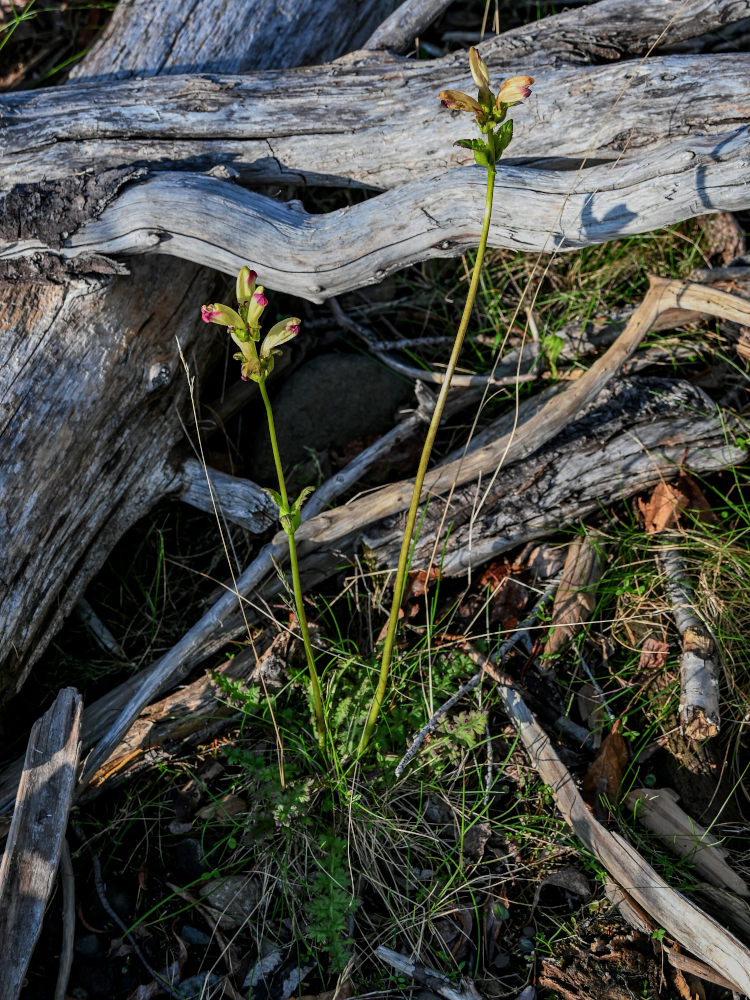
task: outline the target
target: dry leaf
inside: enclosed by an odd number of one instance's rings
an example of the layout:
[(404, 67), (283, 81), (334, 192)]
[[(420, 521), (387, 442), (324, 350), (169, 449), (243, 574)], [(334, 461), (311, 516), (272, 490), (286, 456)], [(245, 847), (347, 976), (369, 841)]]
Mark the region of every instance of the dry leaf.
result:
[(669, 648), (667, 643), (661, 640), (654, 638), (648, 638), (642, 643), (638, 668), (639, 672), (646, 672), (660, 669), (665, 666), (667, 661)]
[(619, 732), (613, 730), (604, 739), (581, 784), (581, 793), (586, 803), (596, 811), (601, 808), (600, 797), (606, 797), (612, 804), (616, 803), (622, 778), (628, 759), (627, 742)]
[(679, 477), (675, 483), (659, 482), (647, 502), (638, 499), (639, 508), (644, 519), (645, 529), (648, 533), (657, 533), (673, 529), (679, 524), (683, 514), (689, 513), (703, 522), (715, 522), (716, 518), (706, 498), (693, 478), (682, 470)]

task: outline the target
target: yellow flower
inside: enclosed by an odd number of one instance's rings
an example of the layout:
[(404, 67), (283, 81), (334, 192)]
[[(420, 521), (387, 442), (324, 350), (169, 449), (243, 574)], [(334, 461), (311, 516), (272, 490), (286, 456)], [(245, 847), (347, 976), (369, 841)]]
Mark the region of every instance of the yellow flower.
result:
[(506, 80), (501, 86), (496, 98), (495, 105), (498, 110), (502, 104), (507, 107), (515, 105), (528, 98), (531, 94), (531, 86), (534, 82), (533, 78), (529, 76), (515, 76)]

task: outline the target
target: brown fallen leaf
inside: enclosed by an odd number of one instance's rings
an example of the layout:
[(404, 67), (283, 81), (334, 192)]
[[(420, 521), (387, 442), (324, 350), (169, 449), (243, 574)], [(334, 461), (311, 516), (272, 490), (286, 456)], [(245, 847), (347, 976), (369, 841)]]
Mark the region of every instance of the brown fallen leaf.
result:
[(638, 669), (639, 673), (644, 672), (655, 671), (662, 668), (666, 664), (668, 657), (669, 647), (667, 643), (661, 640), (654, 638), (648, 638), (642, 643)]
[(606, 797), (611, 804), (616, 804), (623, 775), (628, 759), (627, 742), (617, 730), (613, 729), (603, 740), (599, 749), (581, 784), (581, 793), (584, 800), (595, 812), (602, 812), (601, 798)]
[(687, 513), (704, 522), (715, 522), (716, 518), (708, 501), (693, 478), (682, 470), (677, 480), (673, 483), (661, 482), (657, 484), (647, 502), (638, 499), (639, 508), (644, 519), (646, 533), (657, 533), (672, 530), (679, 524), (683, 515)]

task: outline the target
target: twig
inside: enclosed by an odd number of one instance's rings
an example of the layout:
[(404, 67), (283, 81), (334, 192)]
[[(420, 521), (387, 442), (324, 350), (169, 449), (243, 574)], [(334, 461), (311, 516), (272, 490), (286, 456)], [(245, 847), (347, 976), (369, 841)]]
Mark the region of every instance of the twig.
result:
[(409, 977), (424, 985), (447, 1000), (479, 1000), (480, 996), (474, 985), (469, 979), (462, 982), (463, 989), (458, 989), (443, 975), (422, 965), (391, 949), (382, 945), (375, 948), (375, 955), (404, 975)]
[(695, 614), (693, 590), (688, 580), (684, 561), (678, 549), (670, 546), (659, 550), (658, 557), (666, 579), (666, 587), (672, 605), (675, 622), (682, 641), (681, 672), (681, 688), (679, 710), (681, 730), (690, 739), (701, 741), (716, 735), (720, 729), (718, 647), (709, 629)]
[(176, 989), (161, 975), (151, 966), (135, 939), (130, 933), (127, 926), (111, 905), (106, 894), (106, 886), (104, 885), (100, 860), (98, 855), (92, 853), (91, 857), (95, 886), (100, 903), (107, 914), (122, 932), (124, 938), (132, 948), (134, 952), (150, 976), (175, 1000), (184, 1000), (184, 994)]
[[(382, 349), (382, 343), (378, 341), (367, 327), (351, 318), (342, 308), (335, 298), (331, 298), (328, 303), (330, 309), (339, 324), (359, 336), (377, 358), (393, 370), (406, 377), (432, 384), (442, 385), (445, 381), (445, 374), (427, 369), (416, 368), (399, 361)], [(537, 379), (538, 375), (532, 372), (524, 373), (514, 373), (506, 376), (484, 375), (467, 375), (455, 374), (451, 381), (452, 386), (459, 388), (484, 388), (500, 387)]]
[(62, 943), (54, 1000), (65, 1000), (73, 959), (75, 928), (75, 880), (68, 840), (64, 838), (60, 859), (59, 875), (62, 887), (63, 903), (63, 909), (62, 922), (63, 926)]
[(90, 632), (101, 649), (120, 660), (127, 661), (127, 657), (123, 649), (109, 630), (96, 613), (86, 598), (82, 597), (76, 606), (75, 611), (83, 624)]
[[(400, 777), (406, 767), (416, 755), (428, 735), (435, 731), (441, 720), (462, 698), (480, 684), (485, 672), (481, 669), (441, 705), (424, 726), (414, 737), (409, 748), (395, 769), (395, 777)], [(497, 661), (502, 662), (519, 641), (530, 643), (528, 632), (535, 624), (545, 604), (554, 593), (558, 585), (557, 580), (549, 584), (528, 615), (511, 635), (501, 646), (497, 654)]]

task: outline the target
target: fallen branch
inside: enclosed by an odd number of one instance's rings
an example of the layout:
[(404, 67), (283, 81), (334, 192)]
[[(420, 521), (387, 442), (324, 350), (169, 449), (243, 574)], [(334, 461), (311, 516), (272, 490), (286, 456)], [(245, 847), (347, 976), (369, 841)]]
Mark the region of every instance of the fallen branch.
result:
[(472, 982), (467, 979), (462, 980), (461, 987), (457, 989), (448, 978), (440, 973), (430, 969), (418, 962), (411, 960), (386, 946), (380, 945), (375, 950), (374, 954), (404, 976), (415, 980), (446, 1000), (480, 1000), (480, 995)]
[[(658, 316), (668, 309), (682, 308), (710, 315), (718, 315), (742, 323), (750, 323), (750, 303), (735, 296), (696, 284), (652, 278), (649, 290), (618, 338), (582, 377), (552, 399), (537, 413), (515, 430), (466, 456), (441, 465), (429, 472), (425, 479), (425, 495), (433, 495), (487, 475), (494, 481), (501, 468), (530, 455), (561, 432), (580, 411), (594, 399), (636, 349)], [(300, 546), (308, 538), (318, 547), (338, 541), (367, 523), (396, 513), (408, 507), (412, 489), (411, 481), (402, 481), (333, 511), (324, 513), (299, 529), (297, 536)]]
[(679, 857), (687, 859), (703, 877), (713, 885), (732, 890), (742, 896), (750, 896), (750, 890), (745, 882), (727, 863), (728, 852), (720, 847), (720, 840), (699, 824), (677, 804), (677, 794), (671, 788), (655, 789), (638, 788), (632, 791), (625, 798), (625, 805), (637, 819)]
[(688, 580), (684, 561), (676, 545), (659, 549), (658, 557), (663, 570), (677, 628), (681, 638), (682, 646), (680, 679), (681, 685), (679, 712), (681, 730), (691, 740), (702, 741), (717, 734), (720, 727), (719, 684), (719, 655), (717, 643), (706, 625), (697, 616), (694, 610), (694, 596)]
[[(39, 237), (0, 239), (0, 277), (5, 281), (42, 279), (49, 268), (43, 254), (49, 253), (58, 268), (91, 269), (85, 262), (94, 258), (101, 271), (106, 254), (168, 254), (234, 275), (248, 259), (247, 232), (254, 234), (250, 262), (272, 288), (317, 302), (382, 280), (391, 272), (426, 259), (456, 256), (476, 245), (481, 228), (483, 175), (479, 167), (461, 166), (405, 183), (357, 205), (324, 215), (308, 213), (298, 202), (281, 202), (209, 176), (166, 172), (124, 189), (94, 217), (77, 227), (71, 236), (53, 246)], [(667, 226), (707, 211), (738, 211), (750, 205), (746, 186), (740, 180), (748, 134), (746, 126), (716, 136), (679, 138), (657, 153), (654, 149), (613, 164), (593, 164), (577, 172), (498, 164), (496, 187), (497, 204), (489, 234), (490, 245), (539, 252), (568, 251)]]
[(14, 1000), (19, 996), (33, 950), (41, 930), (44, 913), (59, 865), (75, 783), (80, 746), (82, 699), (73, 688), (65, 688), (58, 695), (50, 709), (32, 727), (7, 842), (0, 866), (0, 939), (4, 943), (0, 960), (0, 996), (5, 1000)]
[(518, 691), (497, 674), (493, 665), (477, 653), (475, 658), (493, 678), (508, 715), (516, 728), (533, 764), (544, 781), (551, 788), (557, 806), (563, 817), (584, 845), (597, 859), (612, 877), (660, 927), (665, 929), (675, 941), (729, 981), (739, 993), (750, 993), (750, 950), (711, 917), (684, 896), (671, 888), (624, 838), (608, 830), (596, 820), (584, 802), (568, 769), (562, 764), (545, 732), (535, 719)]
[(184, 478), (181, 499), (196, 508), (239, 524), (252, 533), (262, 534), (278, 522), (278, 510), (268, 493), (250, 480), (240, 478), (212, 469), (208, 469), (195, 459), (187, 459), (183, 466)]
[(435, 21), (450, 4), (453, 0), (405, 0), (373, 33), (362, 46), (367, 50), (389, 50), (395, 52), (404, 52), (414, 44), (415, 39), (426, 28)]

